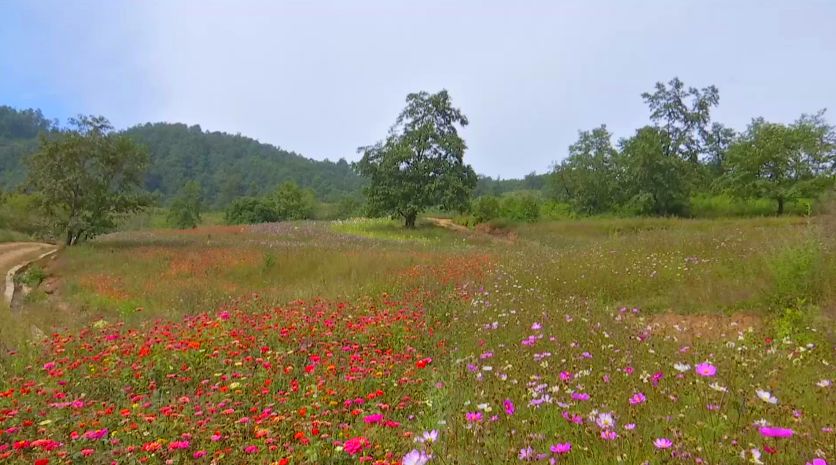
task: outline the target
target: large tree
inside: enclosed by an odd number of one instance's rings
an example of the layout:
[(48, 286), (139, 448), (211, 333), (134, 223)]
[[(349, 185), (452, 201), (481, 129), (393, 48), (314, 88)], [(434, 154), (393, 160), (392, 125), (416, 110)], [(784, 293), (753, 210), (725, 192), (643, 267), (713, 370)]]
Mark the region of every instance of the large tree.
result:
[(777, 206), (777, 214), (783, 214), (785, 202), (802, 197), (813, 197), (834, 183), (834, 165), (836, 161), (836, 132), (824, 119), (824, 111), (812, 115), (804, 115), (791, 125), (767, 122), (762, 118), (754, 119), (744, 134), (730, 146), (725, 162), (725, 184), (733, 194), (743, 197), (761, 197), (773, 199)]
[(370, 214), (386, 214), (402, 217), (407, 228), (414, 228), (417, 215), (428, 208), (437, 206), (449, 210), (467, 208), (470, 195), (476, 184), (477, 178), (474, 170), (462, 161), (467, 146), (458, 133), (458, 128), (468, 125), (468, 120), (460, 110), (453, 107), (447, 91), (443, 90), (434, 94), (423, 92), (409, 94), (406, 99), (407, 104), (390, 130), (387, 139), (372, 146), (361, 147), (362, 158), (356, 165), (357, 172), (371, 181), (365, 189)]
[(686, 88), (684, 83), (680, 79), (675, 77), (666, 84), (657, 81), (653, 93), (646, 92), (641, 95), (651, 112), (650, 118), (656, 126), (662, 129), (667, 133), (668, 139), (664, 148), (667, 155), (676, 155), (695, 164), (699, 161), (700, 156), (706, 152), (705, 145), (710, 133), (710, 110), (719, 103), (719, 91), (714, 85), (699, 89), (692, 87)]
[(126, 136), (115, 133), (108, 120), (100, 116), (80, 116), (70, 121), (71, 128), (41, 135), (40, 148), (28, 161), (29, 168), (26, 189), (37, 194), (42, 208), (53, 232), (63, 238), (66, 245), (72, 245), (85, 238), (90, 238), (114, 228), (116, 219), (119, 215), (138, 211), (148, 205), (150, 197), (140, 189), (148, 162), (147, 151)]
[(620, 141), (621, 151), (618, 158), (619, 186), (628, 201), (629, 209), (642, 214), (675, 215), (684, 213), (687, 208), (690, 189), (688, 176), (691, 171), (688, 162), (666, 151), (670, 144), (668, 133), (661, 128), (649, 126), (638, 129), (633, 137)]
[(557, 167), (552, 177), (553, 181), (553, 190), (557, 191), (557, 184), (565, 191), (566, 197), (573, 205), (577, 211), (589, 214), (607, 211), (613, 207), (617, 199), (618, 190), (615, 164), (618, 153), (611, 143), (611, 134), (607, 129), (605, 124), (590, 131), (580, 131), (578, 141), (569, 147), (569, 156), (561, 165)]

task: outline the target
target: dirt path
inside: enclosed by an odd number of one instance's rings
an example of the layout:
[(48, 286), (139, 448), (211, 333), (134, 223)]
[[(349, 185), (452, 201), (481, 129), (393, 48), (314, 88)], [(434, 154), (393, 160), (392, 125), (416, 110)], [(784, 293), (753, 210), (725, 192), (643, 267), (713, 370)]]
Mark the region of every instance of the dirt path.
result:
[(467, 227), (454, 223), (451, 219), (443, 218), (429, 217), (425, 218), (437, 226), (443, 227), (449, 229), (460, 232), (471, 232)]
[(3, 292), (0, 293), (4, 295), (7, 303), (11, 294), (8, 284), (8, 274), (10, 270), (30, 260), (37, 258), (41, 255), (57, 248), (56, 246), (42, 243), (22, 242), (0, 243), (0, 284)]

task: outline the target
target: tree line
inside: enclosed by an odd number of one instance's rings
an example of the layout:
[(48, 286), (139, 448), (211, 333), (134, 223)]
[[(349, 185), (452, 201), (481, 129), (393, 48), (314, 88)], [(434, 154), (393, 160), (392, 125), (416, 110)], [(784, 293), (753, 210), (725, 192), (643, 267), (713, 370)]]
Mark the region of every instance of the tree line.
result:
[(687, 215), (690, 197), (698, 193), (725, 193), (741, 198), (769, 198), (775, 203), (775, 212), (782, 215), (786, 203), (801, 198), (814, 197), (833, 185), (836, 160), (836, 131), (824, 118), (824, 111), (801, 115), (795, 122), (788, 124), (770, 122), (755, 117), (744, 131), (738, 132), (711, 119), (711, 110), (719, 104), (719, 91), (713, 85), (701, 89), (687, 86), (675, 77), (667, 83), (657, 83), (653, 91), (641, 95), (650, 110), (650, 124), (640, 128), (631, 136), (614, 143), (606, 125), (579, 132), (578, 140), (570, 146), (568, 158), (555, 166), (549, 177), (550, 194), (559, 200), (567, 202), (580, 214), (623, 212), (634, 214)]

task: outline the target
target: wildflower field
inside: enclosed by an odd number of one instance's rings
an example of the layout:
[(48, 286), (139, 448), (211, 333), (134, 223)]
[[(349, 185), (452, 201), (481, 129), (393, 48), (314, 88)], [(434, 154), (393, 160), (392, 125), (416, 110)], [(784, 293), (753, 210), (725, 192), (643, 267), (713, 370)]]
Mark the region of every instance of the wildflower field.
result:
[[(382, 221), (280, 223), (245, 227), (207, 227), (189, 231), (151, 230), (119, 233), (67, 250), (42, 265), (47, 276), (14, 313), (3, 315), (0, 393), (0, 462), (18, 464), (242, 464), (487, 464), (498, 463), (585, 464), (820, 464), (836, 462), (836, 410), (833, 318), (836, 311), (836, 251), (831, 217), (721, 220), (621, 219), (544, 223), (518, 227), (512, 238), (423, 226), (408, 232)], [(30, 337), (34, 325), (44, 338)]]

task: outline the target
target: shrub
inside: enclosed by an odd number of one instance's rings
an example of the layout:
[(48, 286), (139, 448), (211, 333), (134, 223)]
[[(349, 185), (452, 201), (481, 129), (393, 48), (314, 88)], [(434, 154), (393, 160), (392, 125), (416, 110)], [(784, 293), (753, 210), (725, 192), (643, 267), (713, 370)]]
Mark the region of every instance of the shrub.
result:
[(808, 239), (798, 245), (784, 249), (775, 254), (768, 262), (773, 279), (773, 285), (768, 302), (772, 308), (784, 308), (794, 305), (801, 299), (810, 299), (814, 302), (823, 292), (826, 279), (822, 274), (822, 259), (821, 248), (818, 242), (812, 239)]
[(242, 197), (233, 201), (225, 212), (224, 217), (226, 224), (252, 224), (278, 221), (279, 217), (272, 204), (264, 199), (251, 197)]
[(281, 184), (271, 197), (271, 199), (274, 204), (274, 210), (279, 220), (299, 220), (312, 218), (315, 202), (314, 193), (309, 190), (302, 190), (295, 182), (289, 181)]
[(475, 221), (479, 223), (485, 222), (498, 217), (500, 214), (500, 203), (498, 198), (494, 196), (481, 196), (474, 200), (471, 207), (471, 212)]
[(511, 220), (523, 222), (536, 222), (540, 215), (540, 201), (536, 195), (529, 193), (521, 193), (508, 196), (502, 199), (501, 204), (501, 216)]

